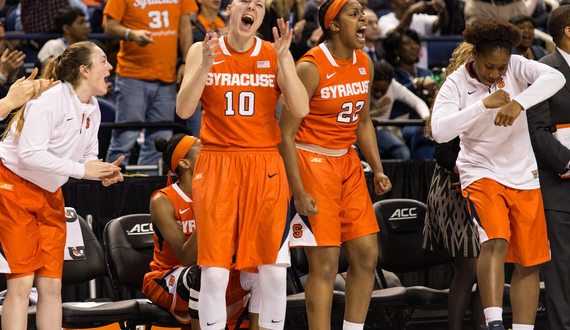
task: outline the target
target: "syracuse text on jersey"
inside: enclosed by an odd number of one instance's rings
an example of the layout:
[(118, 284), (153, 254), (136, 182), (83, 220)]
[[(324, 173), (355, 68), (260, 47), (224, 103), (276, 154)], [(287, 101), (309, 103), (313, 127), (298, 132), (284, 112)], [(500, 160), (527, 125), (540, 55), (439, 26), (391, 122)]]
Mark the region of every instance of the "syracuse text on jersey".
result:
[(178, 4), (180, 0), (135, 0), (134, 7), (139, 7), (144, 10), (144, 8), (148, 5), (152, 5), (171, 4)]
[(210, 72), (207, 77), (206, 84), (208, 86), (214, 85), (217, 86), (251, 86), (270, 87), (274, 87), (275, 79), (275, 74), (244, 74), (232, 73), (234, 74), (226, 73), (214, 73)]
[(321, 96), (324, 100), (332, 97), (333, 99), (338, 98), (350, 96), (352, 95), (367, 94), (368, 90), (369, 80), (363, 80), (363, 81), (337, 85), (324, 87), (320, 90)]

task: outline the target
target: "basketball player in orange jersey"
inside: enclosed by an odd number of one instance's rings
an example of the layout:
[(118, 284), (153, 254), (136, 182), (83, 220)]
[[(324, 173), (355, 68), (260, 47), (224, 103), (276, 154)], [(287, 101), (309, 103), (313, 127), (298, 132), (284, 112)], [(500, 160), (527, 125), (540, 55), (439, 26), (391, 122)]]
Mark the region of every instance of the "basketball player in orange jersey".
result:
[(258, 272), (262, 295), (259, 316), (259, 326), (263, 329), (282, 329), (284, 325), (286, 301), (286, 268), (289, 264), (287, 239), (289, 228), (287, 224), (289, 192), (283, 161), (277, 149), (281, 136), (276, 119), (276, 104), (282, 93), (293, 115), (302, 118), (309, 112), (306, 90), (296, 74), (293, 59), (289, 51), (292, 34), (288, 23), (278, 20), (279, 34), (276, 26), (273, 30), (275, 44), (263, 41), (254, 35), (263, 21), (265, 10), (265, 0), (233, 0), (227, 8), (230, 17), (227, 35), (218, 39), (216, 35), (192, 46), (188, 55), (188, 64), (177, 101), (177, 112), (182, 119), (191, 116), (200, 100), (204, 110), (200, 137), (203, 147), (196, 164), (193, 187), (198, 235), (198, 263), (202, 268), (201, 296), (199, 302), (200, 326), (207, 330), (219, 330), (225, 327), (225, 294), (232, 257), (236, 254), (235, 269)]
[(375, 133), (369, 114), (369, 85), (374, 71), (372, 62), (361, 50), (365, 42), (366, 19), (361, 5), (355, 0), (326, 0), (320, 8), (318, 16), (323, 32), (318, 45), (302, 57), (297, 64), (297, 72), (310, 98), (310, 114), (303, 119), (296, 118), (287, 111), (281, 111), (279, 124), (282, 131), (283, 141), (279, 147), (284, 160), (297, 214), (292, 221), (291, 246), (304, 246), (309, 263), (310, 270), (305, 289), (309, 324), (310, 329), (330, 329), (332, 294), (337, 271), (341, 243), (350, 262), (346, 283), (346, 305), (343, 328), (352, 330), (363, 329), (373, 288), (378, 255), (376, 234), (379, 230), (369, 195), (361, 162), (351, 145), (356, 142), (373, 170), (376, 194), (383, 194), (391, 189), (390, 179), (384, 175), (375, 137)]
[[(191, 322), (193, 329), (200, 329), (198, 318), (198, 303), (200, 287), (200, 268), (196, 265), (197, 255), (197, 245), (195, 231), (194, 205), (192, 194), (192, 179), (196, 160), (200, 151), (201, 143), (197, 138), (178, 133), (168, 141), (164, 138), (155, 139), (155, 147), (162, 155), (165, 165), (178, 177), (178, 181), (173, 183), (169, 174), (168, 186), (155, 192), (151, 197), (150, 208), (154, 232), (154, 251), (153, 260), (150, 264), (151, 271), (144, 276), (143, 293), (154, 303), (169, 310), (181, 323), (187, 324)], [(230, 329), (234, 329), (237, 318), (242, 314), (249, 299), (249, 321), (257, 320), (259, 305), (259, 293), (254, 293), (259, 287), (257, 274), (254, 274), (232, 270), (230, 274), (230, 284), (226, 293), (227, 300), (228, 322)], [(253, 330), (257, 329), (256, 323), (249, 328)], [(251, 290), (253, 297), (248, 299)]]

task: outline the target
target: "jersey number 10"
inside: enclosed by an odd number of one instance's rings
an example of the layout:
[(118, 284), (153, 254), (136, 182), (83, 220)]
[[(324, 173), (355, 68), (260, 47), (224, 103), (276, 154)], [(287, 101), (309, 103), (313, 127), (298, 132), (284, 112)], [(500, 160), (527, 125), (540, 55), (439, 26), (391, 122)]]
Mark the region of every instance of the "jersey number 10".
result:
[[(255, 94), (250, 91), (243, 91), (239, 93), (238, 100), (238, 113), (242, 116), (253, 116), (254, 112), (255, 104)], [(235, 110), (233, 106), (233, 101), (234, 91), (229, 91), (224, 94), (226, 101), (226, 105), (225, 116), (235, 116)]]

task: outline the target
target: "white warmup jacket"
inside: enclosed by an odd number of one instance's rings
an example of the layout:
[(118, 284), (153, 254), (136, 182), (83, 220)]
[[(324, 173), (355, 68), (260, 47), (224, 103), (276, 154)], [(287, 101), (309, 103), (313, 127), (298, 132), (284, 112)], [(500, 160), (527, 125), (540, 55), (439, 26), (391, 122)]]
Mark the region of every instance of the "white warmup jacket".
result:
[[(465, 64), (447, 77), (437, 96), (432, 113), (432, 134), (437, 143), (445, 143), (459, 136), (461, 141), (461, 149), (457, 161), (462, 188), (465, 188), (475, 181), (484, 178), (490, 178), (508, 187), (524, 190), (536, 189), (540, 187), (536, 162), (530, 140), (525, 110), (534, 105), (551, 97), (565, 84), (565, 78), (559, 71), (536, 61), (528, 60), (521, 56), (512, 55), (509, 62), (507, 72), (488, 88), (470, 75)], [(511, 127), (494, 126), (494, 119), (499, 109), (487, 109), (483, 104), (483, 99), (501, 88), (510, 94), (511, 100), (516, 100), (524, 109)], [(466, 63), (473, 61), (471, 57)]]
[(24, 114), (25, 121), (21, 134), (18, 138), (14, 137), (16, 122), (12, 125), (11, 129), (4, 141), (0, 142), (0, 159), (7, 168), (19, 176), (50, 192), (54, 192), (71, 178), (83, 178), (85, 170), (85, 163), (91, 160), (96, 160), (98, 153), (98, 134), (101, 118), (98, 101), (93, 97), (85, 104), (80, 102), (71, 84), (67, 83), (60, 84), (43, 93), (38, 99), (28, 102)]

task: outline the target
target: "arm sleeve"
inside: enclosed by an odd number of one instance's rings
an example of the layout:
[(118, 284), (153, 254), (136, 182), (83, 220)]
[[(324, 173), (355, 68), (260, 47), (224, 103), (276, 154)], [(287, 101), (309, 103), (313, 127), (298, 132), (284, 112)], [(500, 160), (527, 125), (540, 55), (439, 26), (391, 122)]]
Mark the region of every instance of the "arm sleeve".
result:
[(438, 164), (446, 169), (451, 172), (454, 172), (454, 168), (456, 163), (456, 161), (458, 154), (455, 150), (456, 150), (455, 145), (459, 143), (459, 138), (457, 137), (449, 142), (443, 143), (435, 143), (435, 157), (437, 164)]
[(425, 120), (429, 115), (429, 109), (424, 101), (418, 97), (408, 89), (393, 79), (392, 83), (394, 86), (394, 96), (395, 100), (401, 101), (409, 106), (415, 110), (421, 118)]
[(123, 20), (124, 15), (126, 8), (126, 4), (125, 0), (108, 0), (103, 13), (106, 15), (111, 17), (120, 22)]
[(436, 142), (441, 143), (448, 142), (458, 136), (462, 132), (469, 128), (486, 110), (482, 100), (476, 102), (463, 109), (460, 108), (459, 99), (459, 91), (456, 84), (452, 81), (448, 79), (443, 85), (436, 98), (432, 113), (431, 123), (432, 127), (432, 134)]
[(544, 64), (532, 60), (528, 60), (521, 56), (511, 56), (511, 61), (509, 65), (509, 70), (513, 70), (515, 76), (519, 80), (528, 84), (532, 84), (528, 88), (512, 99), (518, 102), (525, 110), (549, 98), (561, 89), (564, 85), (566, 81), (563, 75), (558, 71)]
[(199, 10), (196, 0), (183, 0), (182, 3), (182, 9), (181, 14), (184, 15), (188, 14), (191, 12), (198, 12)]
[(18, 146), (18, 157), (20, 162), (32, 169), (64, 176), (68, 176), (79, 179), (83, 177), (85, 169), (83, 164), (67, 159), (62, 159), (48, 151), (48, 147), (52, 131), (58, 123), (60, 115), (57, 102), (44, 102), (40, 103), (34, 102), (28, 104), (26, 120), (22, 130)]

